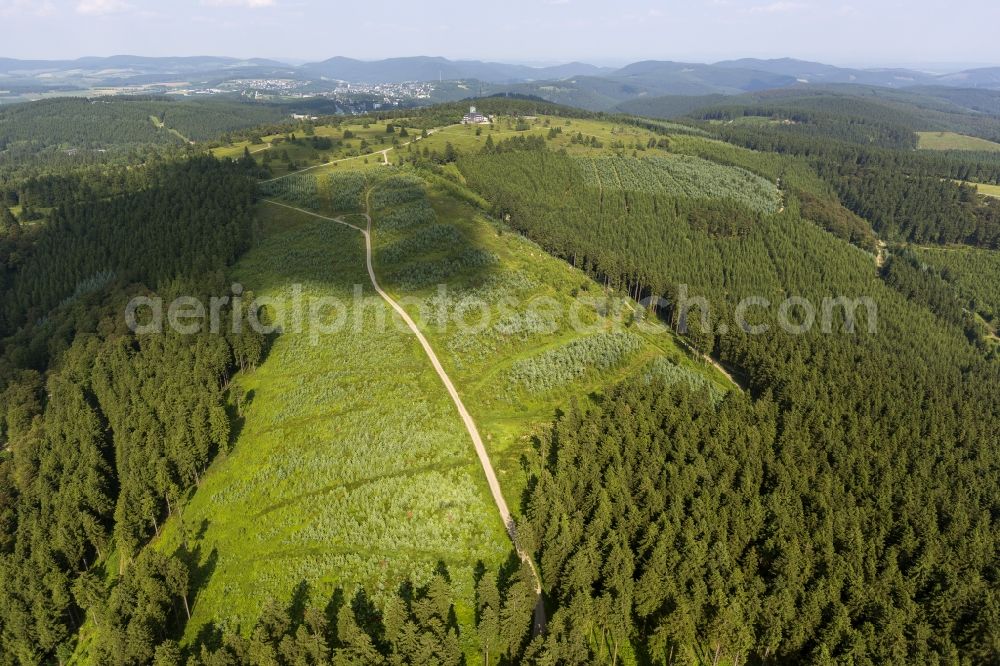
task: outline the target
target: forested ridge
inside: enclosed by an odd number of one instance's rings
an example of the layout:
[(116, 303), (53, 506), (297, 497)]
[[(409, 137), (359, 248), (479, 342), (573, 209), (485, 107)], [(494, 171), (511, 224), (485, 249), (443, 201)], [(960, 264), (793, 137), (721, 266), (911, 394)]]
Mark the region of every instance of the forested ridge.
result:
[[(80, 283), (106, 271), (128, 280), (155, 282), (186, 270), (195, 276), (226, 265), (248, 246), (250, 230), (247, 221), (254, 195), (253, 183), (238, 166), (220, 164), (209, 158), (199, 158), (174, 164), (162, 170), (152, 170), (146, 187), (99, 200), (61, 206), (53, 213), (51, 221), (30, 238), (0, 276), (0, 333), (9, 334), (28, 320), (44, 317), (48, 310), (73, 293)], [(73, 201), (73, 190), (66, 195)], [(4, 252), (9, 258), (13, 250)]]
[[(182, 140), (168, 129), (174, 129), (187, 138), (197, 141), (215, 138), (225, 132), (248, 126), (278, 120), (286, 115), (283, 107), (215, 100), (190, 101), (159, 97), (99, 97), (95, 98), (57, 98), (28, 104), (14, 105), (0, 109), (0, 152), (21, 143), (36, 148), (57, 147), (96, 150), (150, 144), (179, 144)], [(151, 119), (156, 118), (165, 127), (158, 127)]]
[[(912, 151), (911, 117), (887, 106), (768, 101), (714, 108), (686, 126), (631, 120), (656, 134), (650, 154), (584, 137), (572, 146), (607, 153), (583, 156), (550, 150), (542, 134), (487, 141), (483, 150), (413, 151), (412, 164), (369, 199), (385, 232), (427, 226), (377, 251), (393, 280), (426, 286), (442, 276), (413, 260), (435, 246), (468, 243), (424, 195), (426, 177), (496, 218), (498, 238), (515, 229), (620, 295), (666, 299), (640, 316), (659, 317), (696, 350), (732, 368), (743, 386), (726, 394), (642, 373), (570, 405), (532, 433), (520, 464), (531, 481), (519, 504), (518, 536), (539, 569), (549, 621), (544, 635), (532, 637), (533, 578), (514, 558), (498, 571), (477, 570), (472, 616), (482, 663), (821, 664), (945, 663), (984, 664), (1000, 661), (1000, 356), (996, 342), (1000, 207), (953, 180), (1000, 182), (1000, 159), (986, 154), (925, 154)], [(235, 375), (261, 363), (269, 341), (244, 325), (240, 333), (137, 336), (126, 329), (121, 306), (135, 294), (229, 294), (225, 269), (255, 242), (256, 165), (179, 152), (122, 156), (123, 166), (25, 162), (0, 184), (0, 590), (0, 664), (65, 663), (84, 640), (89, 658), (100, 664), (467, 664), (447, 567), (441, 564), (427, 583), (380, 591), (381, 607), (360, 587), (321, 598), (304, 585), (266, 604), (252, 627), (210, 622), (193, 641), (184, 632), (207, 556), (182, 508), (214, 459), (226, 455), (244, 416), (229, 392)], [(259, 192), (338, 214), (361, 210), (372, 176), (339, 169), (265, 183)], [(582, 367), (571, 361), (631, 350), (635, 335), (605, 333), (512, 366), (507, 390), (550, 390)], [(780, 330), (777, 305), (790, 296), (812, 303), (819, 319), (824, 298), (868, 299), (851, 326), (845, 309), (833, 308), (832, 329)], [(498, 98), (476, 102), (488, 113), (598, 118), (531, 99)], [(770, 300), (749, 318), (771, 330), (756, 335), (736, 321), (735, 306), (750, 295)], [(418, 113), (411, 127), (451, 125), (464, 102)], [(181, 525), (177, 551), (149, 547), (168, 520)], [(9, 213), (10, 206), (47, 208), (46, 220), (30, 225)], [(710, 326), (701, 325), (702, 305), (682, 317), (683, 296), (706, 299)], [(469, 261), (497, 260), (472, 247)]]
[[(544, 653), (567, 663), (605, 659), (629, 640), (660, 662), (712, 646), (734, 663), (751, 659), (794, 663), (846, 659), (867, 663), (947, 660), (962, 654), (976, 663), (996, 657), (996, 504), (1000, 371), (984, 350), (968, 341), (952, 300), (935, 298), (926, 284), (900, 294), (881, 281), (872, 259), (810, 225), (795, 199), (779, 214), (757, 218), (736, 238), (700, 227), (696, 207), (641, 191), (587, 191), (575, 160), (539, 151), (508, 156), (502, 163), (488, 154), (458, 161), (468, 183), (494, 205), (494, 210), (551, 251), (632, 294), (665, 296), (676, 305), (679, 285), (707, 298), (727, 329), (689, 322), (691, 343), (747, 373), (756, 407), (729, 406), (710, 416), (708, 399), (678, 398), (679, 407), (657, 402), (667, 422), (649, 413), (651, 400), (669, 401), (649, 389), (630, 389), (589, 420), (578, 416), (556, 426), (553, 448), (543, 448), (543, 464), (566, 442), (567, 458), (545, 472), (529, 503), (528, 527), (537, 545), (542, 577), (557, 605)], [(728, 318), (743, 296), (824, 298), (847, 295), (871, 297), (878, 307), (877, 334), (865, 332), (863, 316), (854, 332), (748, 335)], [(644, 478), (638, 470), (660, 469), (657, 459), (628, 460), (651, 446), (682, 447), (686, 437), (707, 460), (701, 485), (693, 480), (653, 490), (673, 475), (698, 475), (692, 455), (676, 454), (683, 466)], [(706, 498), (702, 486), (722, 481), (746, 496)], [(735, 449), (731, 463), (714, 460), (748, 436), (756, 449)], [(679, 325), (677, 307), (666, 307), (665, 315)], [(678, 488), (690, 488), (690, 501), (677, 498)], [(899, 289), (892, 264), (885, 279)], [(731, 519), (723, 506), (745, 507)], [(676, 580), (679, 568), (689, 576), (686, 586)], [(787, 171), (786, 182), (809, 181)], [(636, 568), (634, 580), (617, 572)], [(755, 409), (774, 412), (762, 421)]]
[(235, 370), (257, 364), (264, 350), (264, 339), (245, 325), (239, 334), (186, 336), (174, 333), (139, 338), (126, 329), (121, 309), (129, 297), (156, 287), (163, 294), (220, 293), (226, 289), (220, 270), (248, 245), (252, 231), (253, 184), (243, 166), (202, 158), (168, 165), (149, 173), (142, 189), (122, 191), (107, 199), (62, 204), (50, 223), (37, 230), (15, 230), (0, 238), (4, 265), (3, 318), (6, 334), (0, 366), (0, 439), (7, 451), (0, 458), (4, 490), (0, 503), (0, 578), (4, 592), (0, 607), (0, 659), (4, 663), (40, 663), (65, 658), (88, 609), (103, 605), (107, 594), (102, 571), (114, 562), (128, 576), (107, 603), (123, 604), (130, 595), (127, 585), (136, 585), (145, 590), (137, 608), (113, 613), (122, 625), (102, 634), (104, 654), (138, 658), (169, 635), (186, 589), (187, 567), (140, 551), (214, 457), (228, 445), (232, 419), (225, 406), (224, 387)]
[[(734, 124), (716, 127), (718, 134), (729, 142), (755, 150), (800, 156), (808, 160), (820, 175), (837, 190), (844, 205), (854, 213), (870, 221), (879, 233), (890, 239), (922, 243), (961, 243), (990, 248), (1000, 247), (1000, 231), (995, 202), (982, 200), (966, 186), (951, 180), (987, 183), (1000, 182), (1000, 158), (987, 153), (930, 155), (880, 146), (855, 135), (851, 117), (837, 117), (836, 130), (829, 130), (820, 125), (813, 126), (808, 116), (801, 116), (804, 125)], [(798, 127), (815, 127), (816, 136), (811, 136)], [(761, 110), (755, 107), (744, 112), (755, 113)]]
[[(620, 387), (598, 409), (569, 411), (540, 443), (541, 473), (528, 501), (526, 539), (532, 539), (554, 610), (541, 653), (549, 664), (612, 661), (632, 644), (653, 663), (711, 662), (746, 663), (934, 663), (945, 661), (992, 662), (997, 657), (996, 528), (993, 512), (996, 475), (978, 478), (973, 470), (985, 472), (980, 455), (961, 444), (928, 460), (932, 453), (914, 439), (868, 452), (807, 436), (809, 414), (783, 408), (767, 397), (754, 402), (733, 393), (719, 405), (685, 388), (638, 383)], [(907, 458), (903, 466), (892, 462), (894, 454)]]

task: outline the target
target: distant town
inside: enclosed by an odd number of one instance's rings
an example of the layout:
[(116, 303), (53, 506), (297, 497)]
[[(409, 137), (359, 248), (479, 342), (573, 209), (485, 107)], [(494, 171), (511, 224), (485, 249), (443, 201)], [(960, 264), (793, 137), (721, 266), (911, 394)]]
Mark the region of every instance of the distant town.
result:
[[(339, 113), (358, 114), (386, 108), (419, 105), (430, 101), (440, 83), (424, 82), (380, 83), (371, 84), (329, 80), (310, 81), (287, 78), (247, 78), (228, 80), (210, 84), (192, 84), (188, 82), (164, 82), (102, 87), (74, 90), (63, 89), (17, 96), (13, 91), (0, 91), (0, 105), (5, 101), (33, 101), (54, 96), (74, 96), (165, 95), (181, 97), (197, 97), (221, 95), (237, 95), (245, 99), (264, 102), (271, 101), (275, 102), (319, 98), (336, 102)], [(12, 99), (4, 100), (5, 95), (10, 95)]]

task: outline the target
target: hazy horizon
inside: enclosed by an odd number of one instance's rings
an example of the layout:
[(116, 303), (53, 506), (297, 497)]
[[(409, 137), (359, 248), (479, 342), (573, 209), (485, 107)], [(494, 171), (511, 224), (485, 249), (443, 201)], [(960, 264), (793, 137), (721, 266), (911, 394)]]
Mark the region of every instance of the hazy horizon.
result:
[(889, 1), (824, 3), (816, 0), (714, 0), (696, 5), (642, 0), (623, 0), (611, 8), (594, 0), (516, 0), (499, 8), (487, 8), (485, 19), (455, 0), (428, 0), (415, 11), (412, 5), (386, 0), (374, 0), (364, 5), (338, 6), (311, 0), (177, 0), (168, 12), (162, 4), (138, 0), (0, 0), (0, 17), (6, 30), (2, 57), (49, 60), (127, 54), (153, 57), (207, 55), (303, 62), (323, 60), (336, 55), (368, 60), (427, 54), (449, 58), (542, 64), (579, 61), (612, 66), (643, 59), (706, 62), (749, 57), (768, 58), (789, 57), (851, 67), (909, 67), (928, 70), (1000, 65), (1000, 45), (995, 38), (995, 26), (1000, 20), (1000, 5), (982, 0), (963, 3), (962, 12), (944, 12), (938, 3)]
[[(493, 62), (539, 68), (556, 66), (579, 62), (600, 67), (617, 68), (641, 61), (664, 61), (708, 64), (754, 57), (737, 55), (727, 58), (697, 60), (693, 58), (677, 57), (649, 57), (596, 59), (570, 58), (547, 60), (526, 60), (515, 57), (484, 57), (475, 55), (461, 56), (443, 56), (430, 53), (403, 53), (364, 58), (344, 53), (308, 58), (253, 54), (241, 54), (202, 52), (159, 54), (115, 52), (101, 53), (87, 53), (64, 57), (19, 57), (0, 52), (0, 58), (29, 61), (74, 61), (91, 58), (133, 57), (142, 58), (185, 58), (212, 57), (239, 60), (268, 60), (295, 67), (340, 57), (366, 62), (376, 62), (384, 60), (423, 57), (435, 58), (440, 57), (456, 62), (467, 61)], [(967, 69), (1000, 67), (1000, 61), (990, 62), (957, 61), (947, 62), (849, 62), (821, 60), (790, 55), (768, 57), (756, 57), (763, 60), (782, 59), (818, 62), (822, 64), (845, 68), (864, 69), (902, 69), (941, 74)]]

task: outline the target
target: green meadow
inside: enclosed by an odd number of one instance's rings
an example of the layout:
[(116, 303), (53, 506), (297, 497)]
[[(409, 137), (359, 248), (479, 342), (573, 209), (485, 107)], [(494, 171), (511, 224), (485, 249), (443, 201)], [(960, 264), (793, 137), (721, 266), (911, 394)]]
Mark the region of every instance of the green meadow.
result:
[(975, 183), (972, 183), (980, 194), (993, 197), (1000, 198), (1000, 185)]
[[(518, 515), (525, 482), (523, 457), (532, 455), (531, 434), (550, 423), (557, 411), (575, 400), (588, 400), (619, 381), (638, 373), (654, 373), (720, 393), (733, 387), (726, 377), (678, 344), (672, 332), (621, 295), (598, 284), (581, 271), (543, 251), (540, 247), (483, 213), (472, 192), (448, 178), (396, 168), (366, 172), (373, 223), (374, 264), (381, 283), (418, 323), (458, 388), (487, 445), (510, 508)], [(323, 172), (303, 174), (269, 184), (267, 190), (294, 204), (329, 214), (344, 208), (336, 193), (359, 187), (349, 171)]]
[(1000, 144), (981, 138), (950, 132), (917, 132), (918, 138), (918, 149), (931, 150), (949, 150), (972, 151), (1000, 152)]
[[(386, 132), (386, 123), (351, 123), (338, 126), (316, 125), (311, 135), (295, 132), (295, 141), (291, 140), (291, 133), (262, 136), (259, 142), (241, 141), (213, 148), (210, 152), (217, 157), (239, 158), (248, 150), (257, 162), (270, 168), (273, 177), (281, 177), (306, 169), (313, 171), (341, 168), (356, 169), (383, 163), (382, 150), (391, 164), (396, 164), (410, 156), (414, 151), (443, 153), (449, 143), (460, 152), (480, 151), (490, 137), (494, 143), (517, 136), (540, 136), (546, 138), (551, 150), (563, 150), (572, 155), (591, 156), (613, 153), (662, 154), (662, 150), (649, 146), (664, 137), (641, 127), (609, 121), (542, 116), (523, 118), (499, 116), (492, 125), (468, 125), (454, 124), (439, 128), (426, 137), (421, 136), (421, 130), (407, 127), (407, 136), (401, 136), (399, 128), (410, 124), (406, 118), (391, 121), (397, 127), (393, 133)], [(317, 148), (313, 138), (331, 140), (332, 146)], [(686, 133), (695, 131), (688, 128), (679, 128)]]
[[(260, 163), (269, 166), (274, 177), (287, 175), (301, 169), (344, 161), (353, 165), (382, 162), (381, 156), (373, 154), (416, 139), (420, 136), (420, 130), (408, 129), (408, 137), (400, 137), (398, 128), (394, 133), (387, 132), (386, 123), (347, 123), (339, 126), (317, 125), (307, 134), (302, 130), (286, 134), (263, 135), (258, 142), (245, 141), (235, 142), (211, 149), (212, 154), (220, 158), (240, 158), (248, 151)], [(407, 121), (402, 119), (393, 122), (405, 125)]]
[(453, 580), (459, 622), (472, 623), (473, 569), (480, 562), (495, 569), (511, 549), (464, 429), (444, 389), (413, 336), (388, 320), (384, 327), (379, 320), (386, 310), (366, 279), (362, 234), (347, 227), (262, 203), (259, 211), (266, 232), (264, 240), (237, 264), (231, 278), (256, 294), (285, 302), (294, 296), (292, 284), (303, 284), (303, 298), (332, 297), (351, 304), (358, 284), (361, 295), (340, 333), (322, 336), (315, 345), (308, 330), (297, 334), (291, 325), (276, 337), (261, 367), (237, 378), (232, 393), (244, 420), (231, 450), (217, 461), (183, 510), (183, 519), (172, 521), (157, 546), (191, 554), (201, 575), (185, 640), (192, 641), (212, 622), (218, 629), (249, 630), (269, 597), (286, 604), (297, 587), (309, 588), (311, 602), (322, 606), (339, 588), (350, 599), (359, 586), (378, 604), (408, 579), (424, 583), (442, 562)]
[(569, 154), (592, 155), (608, 153), (614, 150), (640, 153), (647, 150), (650, 139), (657, 140), (663, 137), (636, 126), (601, 120), (582, 119), (540, 115), (526, 119), (501, 116), (491, 125), (454, 125), (438, 131), (428, 137), (419, 145), (401, 149), (401, 152), (426, 148), (433, 151), (443, 152), (447, 143), (451, 143), (458, 151), (474, 152), (482, 150), (489, 136), (494, 143), (517, 136), (541, 136), (547, 139), (551, 150), (565, 149)]
[[(732, 387), (725, 376), (684, 352), (669, 330), (649, 316), (638, 323), (638, 307), (542, 249), (466, 201), (475, 195), (453, 196), (458, 186), (442, 180), (429, 185), (414, 175), (398, 175), (380, 183), (371, 198), (374, 224), (375, 267), (385, 288), (400, 301), (428, 337), (477, 422), (512, 511), (518, 514), (526, 479), (521, 457), (533, 455), (532, 433), (550, 423), (556, 412), (573, 401), (586, 401), (630, 375), (655, 372), (720, 393)], [(377, 192), (394, 188), (407, 194), (380, 197)]]
[[(294, 590), (307, 590), (311, 603), (321, 605), (339, 591), (350, 598), (360, 587), (379, 605), (409, 579), (424, 582), (443, 564), (451, 576), (459, 624), (470, 629), (474, 620), (473, 569), (480, 563), (494, 570), (512, 552), (470, 441), (451, 402), (414, 336), (395, 322), (367, 281), (362, 234), (336, 223), (263, 202), (258, 208), (262, 239), (233, 268), (230, 278), (254, 294), (287, 302), (301, 283), (302, 298), (329, 297), (356, 304), (339, 334), (318, 337), (287, 325), (275, 338), (261, 367), (236, 377), (229, 393), (241, 424), (228, 452), (223, 453), (158, 541), (158, 547), (194, 559), (198, 576), (187, 643), (216, 630), (249, 630), (269, 598), (288, 603)], [(479, 427), (511, 510), (518, 516), (528, 483), (525, 461), (535, 454), (534, 434), (573, 401), (599, 400), (602, 391), (630, 376), (657, 376), (688, 383), (719, 395), (733, 387), (726, 377), (678, 343), (671, 332), (632, 303), (488, 216), (453, 165), (438, 174), (358, 158), (296, 174), (261, 186), (265, 195), (364, 227), (364, 201), (373, 215), (374, 266), (382, 285), (411, 314), (431, 342)], [(524, 132), (543, 135), (580, 157), (605, 155), (616, 145), (646, 145), (654, 135), (645, 130), (594, 121), (559, 121), (564, 131), (552, 133), (554, 118), (537, 118), (526, 131), (498, 122), (493, 128), (447, 127), (415, 144), (412, 149), (443, 150), (448, 142), (462, 151), (476, 150), (492, 134), (495, 142)], [(316, 135), (343, 132), (344, 128), (317, 127)], [(225, 149), (242, 155), (241, 143)]]

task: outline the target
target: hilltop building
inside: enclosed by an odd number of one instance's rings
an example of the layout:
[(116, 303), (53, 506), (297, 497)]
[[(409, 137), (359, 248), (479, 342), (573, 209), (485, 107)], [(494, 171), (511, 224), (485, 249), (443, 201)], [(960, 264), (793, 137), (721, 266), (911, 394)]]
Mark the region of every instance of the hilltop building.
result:
[(471, 106), (469, 113), (463, 115), (462, 124), (488, 124), (492, 122), (492, 117), (486, 116), (477, 112), (476, 106)]

